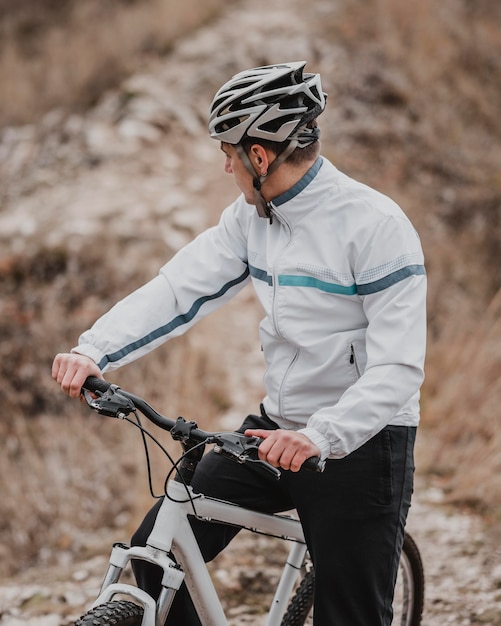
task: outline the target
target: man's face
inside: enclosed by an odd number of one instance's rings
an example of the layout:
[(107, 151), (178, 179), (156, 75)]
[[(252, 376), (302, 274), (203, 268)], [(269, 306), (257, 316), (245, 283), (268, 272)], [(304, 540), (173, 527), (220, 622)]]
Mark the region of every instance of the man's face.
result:
[(229, 174), (233, 174), (236, 184), (244, 196), (246, 201), (250, 204), (255, 204), (254, 195), (253, 178), (249, 172), (248, 172), (240, 158), (236, 149), (233, 145), (223, 142), (221, 145), (221, 149), (225, 155), (225, 172)]

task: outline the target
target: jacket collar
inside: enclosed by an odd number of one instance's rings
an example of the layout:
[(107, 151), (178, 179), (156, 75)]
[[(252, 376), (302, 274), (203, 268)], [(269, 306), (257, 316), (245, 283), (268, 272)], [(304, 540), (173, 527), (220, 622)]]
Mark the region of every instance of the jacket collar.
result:
[(276, 207), (280, 206), (291, 200), (307, 187), (307, 186), (315, 177), (321, 168), (323, 161), (322, 157), (319, 156), (313, 165), (295, 185), (285, 192), (272, 200), (272, 204)]

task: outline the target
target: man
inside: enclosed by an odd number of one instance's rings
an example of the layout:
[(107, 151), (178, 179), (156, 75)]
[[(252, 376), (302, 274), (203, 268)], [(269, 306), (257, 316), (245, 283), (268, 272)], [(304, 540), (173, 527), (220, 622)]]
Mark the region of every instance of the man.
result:
[[(252, 467), (236, 465), (210, 452), (198, 467), (193, 489), (265, 511), (275, 512), (297, 508), (317, 574), (313, 622), (318, 626), (386, 626), (391, 624), (393, 591), (413, 482), (413, 447), (419, 416), (419, 389), (423, 379), (426, 277), (419, 238), (401, 209), (390, 199), (344, 175), (319, 154), (319, 130), (315, 121), (326, 105), (319, 74), (304, 73), (304, 61), (251, 69), (236, 75), (218, 91), (212, 103), (209, 125), (210, 135), (221, 142), (226, 172), (232, 174), (242, 193), (223, 213), (219, 224), (196, 238), (161, 269), (159, 276), (115, 306), (80, 337), (79, 344), (70, 354), (56, 355), (52, 374), (67, 395), (78, 397), (85, 378), (121, 366), (183, 332), (252, 281), (265, 313), (259, 329), (266, 364), (265, 393), (260, 415), (249, 415), (241, 429), (265, 439), (259, 450), (260, 458), (284, 470), (278, 482)], [(204, 558), (211, 560), (234, 535), (234, 529), (194, 520), (193, 524)], [(174, 612), (166, 624), (200, 625), (185, 589), (176, 596)], [(152, 593), (159, 592), (158, 574), (146, 564), (135, 569), (138, 583)], [(316, 455), (328, 459), (323, 475), (300, 469), (304, 459)], [(158, 507), (153, 508), (132, 540), (144, 545)]]

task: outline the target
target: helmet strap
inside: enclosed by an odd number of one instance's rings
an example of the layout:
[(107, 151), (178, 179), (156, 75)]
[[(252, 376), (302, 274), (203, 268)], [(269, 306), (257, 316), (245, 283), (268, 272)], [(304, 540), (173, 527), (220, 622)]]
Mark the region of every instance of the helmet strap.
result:
[(259, 216), (270, 220), (271, 225), (273, 221), (272, 205), (265, 200), (261, 192), (261, 188), (263, 183), (287, 158), (295, 149), (299, 143), (297, 139), (293, 139), (289, 143), (287, 147), (279, 154), (271, 164), (265, 175), (258, 175), (252, 165), (248, 155), (240, 144), (236, 144), (235, 148), (244, 165), (253, 178), (254, 196), (256, 209)]

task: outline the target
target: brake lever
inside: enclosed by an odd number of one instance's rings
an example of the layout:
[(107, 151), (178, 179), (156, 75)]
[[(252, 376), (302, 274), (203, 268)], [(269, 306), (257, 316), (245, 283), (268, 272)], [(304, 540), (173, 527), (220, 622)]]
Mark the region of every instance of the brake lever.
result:
[(214, 447), (214, 452), (221, 454), (241, 464), (248, 462), (258, 464), (271, 474), (278, 480), (281, 475), (281, 470), (258, 458), (258, 446), (261, 440), (257, 437), (248, 438), (240, 433), (224, 433), (224, 437), (216, 438), (216, 443)]
[(278, 480), (281, 476), (281, 471), (267, 462), (260, 459), (255, 459), (248, 457), (246, 462), (258, 464), (271, 474)]
[(111, 385), (109, 389), (105, 392), (100, 394), (97, 398), (93, 398), (91, 394), (87, 390), (83, 389), (83, 395), (85, 400), (89, 407), (103, 415), (116, 418), (123, 419), (136, 409), (134, 403), (127, 397), (119, 393), (119, 387), (115, 385)]
[(254, 437), (247, 438), (247, 442), (245, 444), (245, 448), (247, 452), (252, 454), (247, 456), (247, 461), (253, 463), (258, 463), (278, 479), (281, 477), (281, 471), (277, 468), (273, 466), (269, 463), (258, 458), (258, 448), (262, 440), (258, 437), (254, 436)]

